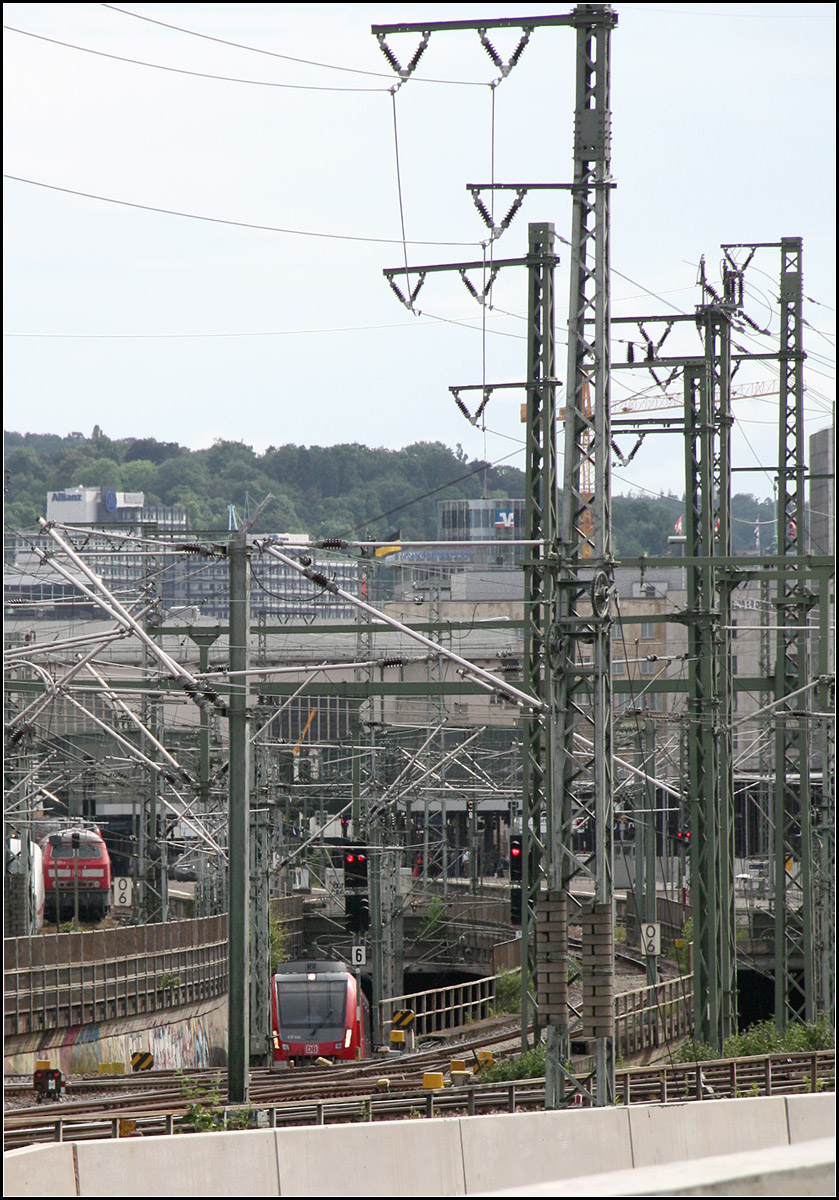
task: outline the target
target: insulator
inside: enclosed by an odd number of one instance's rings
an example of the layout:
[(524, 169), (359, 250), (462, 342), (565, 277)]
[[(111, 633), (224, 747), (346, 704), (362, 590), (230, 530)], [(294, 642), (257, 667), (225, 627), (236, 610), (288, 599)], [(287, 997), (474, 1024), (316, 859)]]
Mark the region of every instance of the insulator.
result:
[(406, 70), (406, 74), (412, 73), (424, 53), (427, 46), (430, 34), (427, 30), (423, 34), (423, 39), (420, 44), (410, 62)]
[(630, 364), (634, 363), (634, 343), (630, 341), (627, 344), (627, 362)]
[(646, 338), (646, 362), (652, 362), (655, 357), (655, 350), (652, 341)]
[(667, 324), (667, 325), (655, 348), (657, 353), (660, 351), (665, 341), (674, 326), (672, 321)]
[(403, 70), (401, 66), (393, 53), (387, 45), (383, 33), (377, 36), (380, 47), (386, 58), (394, 70), (401, 75)]
[(349, 544), (347, 541), (337, 538), (330, 538), (322, 540), (319, 544), (322, 549), (332, 549), (334, 550), (347, 548)]
[(403, 305), (410, 309), (411, 303), (404, 295), (399, 287), (394, 281), (392, 277), (388, 276), (388, 283)]
[(501, 228), (505, 230), (508, 226), (520, 207), (523, 201), (523, 195), (519, 194), (513, 203), (501, 223)]
[(481, 42), (494, 64), (498, 69), (502, 69), (503, 65), (501, 60), (494, 47), (486, 36), (484, 31), (479, 30)]
[(475, 423), (480, 418), (490, 398), (490, 391), (485, 391), (481, 402), (476, 411), (474, 419)]
[(467, 289), (476, 300), (480, 300), (479, 294), (471, 282), (462, 269), (459, 273)]
[(518, 46), (511, 57), (508, 69), (514, 67), (519, 60), (525, 48), (529, 41), (532, 32), (532, 28), (525, 28), (522, 38)]
[(491, 215), (477, 193), (473, 189), (472, 194), (474, 203), (484, 222), (489, 229), (493, 230), (493, 221)]
[(392, 658), (385, 658), (379, 664), (381, 668), (404, 666), (404, 658), (394, 657)]
[(472, 418), (466, 405), (460, 398), (459, 396), (455, 395), (455, 402), (458, 407), (467, 420), (472, 421)]

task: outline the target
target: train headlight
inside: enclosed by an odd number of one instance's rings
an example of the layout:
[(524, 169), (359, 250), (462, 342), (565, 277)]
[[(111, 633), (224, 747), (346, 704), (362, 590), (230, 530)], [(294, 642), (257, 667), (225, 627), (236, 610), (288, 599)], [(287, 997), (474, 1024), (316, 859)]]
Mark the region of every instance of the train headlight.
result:
[(345, 1033), (344, 1044), (344, 1048), (348, 1049), (351, 1043), (352, 1037), (352, 1028), (348, 1028)]

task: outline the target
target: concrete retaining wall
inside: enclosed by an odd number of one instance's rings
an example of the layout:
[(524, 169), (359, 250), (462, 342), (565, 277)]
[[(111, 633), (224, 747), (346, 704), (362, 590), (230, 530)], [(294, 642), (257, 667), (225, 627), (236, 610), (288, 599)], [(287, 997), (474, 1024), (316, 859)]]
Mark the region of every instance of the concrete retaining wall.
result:
[[(829, 1169), (829, 1151), (819, 1139), (835, 1129), (834, 1094), (711, 1101), (690, 1104), (391, 1122), (72, 1143), (7, 1152), (4, 1156), (4, 1196), (301, 1196), (346, 1194), (349, 1179), (361, 1194), (373, 1196), (446, 1196), (487, 1194), (514, 1188), (521, 1194), (615, 1194), (643, 1194), (647, 1172), (664, 1172), (657, 1194), (677, 1194), (663, 1164), (704, 1160), (717, 1190), (684, 1192), (680, 1194), (835, 1194), (821, 1189)], [(777, 1150), (792, 1145), (801, 1154), (786, 1155), (778, 1168), (786, 1182), (781, 1193), (719, 1190), (728, 1181), (752, 1177), (756, 1163), (766, 1167)], [(608, 1192), (601, 1190), (613, 1173), (639, 1185), (637, 1189)], [(736, 1165), (733, 1159), (752, 1154), (752, 1163)], [(786, 1186), (800, 1175), (801, 1189)], [(592, 1175), (597, 1181), (582, 1189), (583, 1180)], [(719, 1160), (726, 1155), (734, 1156), (728, 1167)]]
[(4, 1071), (9, 1074), (32, 1074), (37, 1060), (48, 1060), (51, 1066), (70, 1074), (96, 1073), (100, 1063), (124, 1062), (127, 1074), (131, 1072), (131, 1054), (141, 1050), (153, 1053), (155, 1067), (169, 1069), (227, 1066), (227, 1025), (228, 1003), (226, 994), (211, 1001), (185, 1006), (177, 1010), (61, 1029), (54, 1029), (4, 1039)]

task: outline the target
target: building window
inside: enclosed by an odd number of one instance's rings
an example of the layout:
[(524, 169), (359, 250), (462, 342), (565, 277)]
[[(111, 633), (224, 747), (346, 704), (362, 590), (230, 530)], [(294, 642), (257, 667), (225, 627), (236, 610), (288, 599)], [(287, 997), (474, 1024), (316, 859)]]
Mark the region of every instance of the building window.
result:
[(626, 672), (626, 664), (624, 660), (612, 660), (612, 675), (624, 675)]
[(640, 635), (641, 639), (648, 640), (655, 638), (655, 624), (651, 622), (645, 622), (641, 624), (641, 631)]
[(644, 676), (654, 676), (657, 672), (657, 665), (655, 662), (651, 662), (645, 659), (641, 663), (641, 674)]

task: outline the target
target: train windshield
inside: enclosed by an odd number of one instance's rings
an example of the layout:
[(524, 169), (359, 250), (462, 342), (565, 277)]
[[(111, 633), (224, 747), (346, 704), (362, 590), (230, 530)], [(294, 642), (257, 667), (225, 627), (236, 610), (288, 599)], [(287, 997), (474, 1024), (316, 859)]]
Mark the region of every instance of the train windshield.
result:
[(338, 1041), (344, 1038), (347, 1002), (347, 980), (333, 981), (298, 981), (285, 977), (276, 989), (281, 1037), (290, 1041)]
[[(81, 859), (99, 859), (103, 857), (102, 850), (99, 844), (92, 842), (81, 842), (78, 847), (78, 857)], [(53, 853), (54, 857), (63, 858), (73, 858), (75, 853), (74, 848), (70, 842), (62, 842)]]

